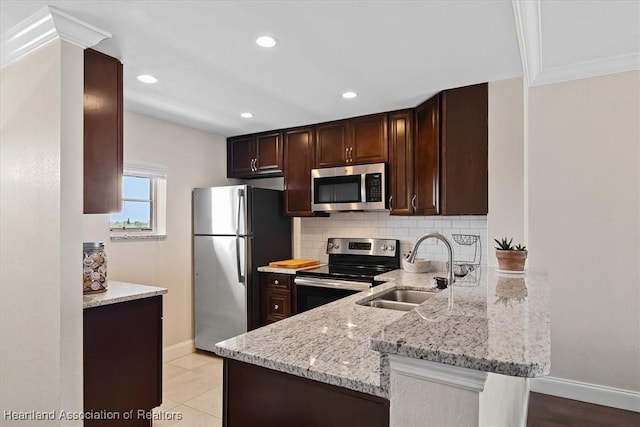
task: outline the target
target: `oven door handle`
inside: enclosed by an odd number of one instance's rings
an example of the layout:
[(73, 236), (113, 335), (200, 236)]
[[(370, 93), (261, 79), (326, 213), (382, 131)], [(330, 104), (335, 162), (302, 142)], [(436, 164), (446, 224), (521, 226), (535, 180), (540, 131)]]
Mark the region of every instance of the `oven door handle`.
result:
[(309, 286), (329, 288), (346, 290), (350, 290), (361, 291), (369, 289), (371, 286), (371, 284), (367, 282), (362, 282), (338, 280), (322, 279), (314, 278), (312, 279), (308, 278), (296, 277), (293, 282), (298, 286)]

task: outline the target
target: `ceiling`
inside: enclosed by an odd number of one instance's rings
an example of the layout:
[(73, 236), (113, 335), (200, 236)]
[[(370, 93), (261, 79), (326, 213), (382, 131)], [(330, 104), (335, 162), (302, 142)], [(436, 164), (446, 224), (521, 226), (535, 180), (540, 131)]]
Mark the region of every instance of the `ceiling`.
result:
[[(483, 1), (62, 1), (1, 1), (0, 6), (0, 29), (2, 34), (47, 4), (114, 35), (94, 48), (123, 60), (126, 109), (227, 136), (306, 124), (414, 106), (441, 90), (486, 81), (494, 81), (523, 75), (523, 66), (530, 85), (640, 68), (640, 1), (514, 1), (501, 0)], [(274, 36), (280, 43), (273, 49), (259, 48), (253, 40), (264, 33)], [(135, 80), (138, 74), (151, 74), (159, 79), (156, 85), (146, 85)], [(340, 94), (347, 90), (357, 91), (359, 97), (345, 101)], [(245, 110), (255, 114), (250, 120), (239, 116)]]

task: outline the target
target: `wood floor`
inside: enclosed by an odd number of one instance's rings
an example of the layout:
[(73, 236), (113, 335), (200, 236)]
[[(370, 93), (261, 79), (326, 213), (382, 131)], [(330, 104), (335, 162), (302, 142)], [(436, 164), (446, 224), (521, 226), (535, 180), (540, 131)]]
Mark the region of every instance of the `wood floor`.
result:
[(538, 393), (530, 393), (527, 427), (557, 427), (561, 426), (592, 427), (635, 427), (640, 426), (640, 413), (612, 408)]

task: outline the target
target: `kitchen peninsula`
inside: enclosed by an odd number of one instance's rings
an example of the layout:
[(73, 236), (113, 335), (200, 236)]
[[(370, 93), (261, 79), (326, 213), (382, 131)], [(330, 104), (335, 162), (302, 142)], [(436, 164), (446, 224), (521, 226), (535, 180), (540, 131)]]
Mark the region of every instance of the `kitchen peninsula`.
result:
[[(398, 270), (375, 277), (387, 283), (216, 344), (215, 352), (225, 358), (224, 417), (229, 426), (260, 420), (267, 424), (278, 417), (278, 425), (313, 424), (313, 420), (336, 425), (348, 425), (356, 420), (367, 425), (412, 425), (412, 420), (431, 420), (436, 425), (480, 425), (484, 424), (521, 425), (525, 424), (529, 387), (528, 378), (547, 375), (550, 367), (549, 293), (545, 274), (505, 275), (484, 267), (478, 273), (479, 281), (473, 285), (462, 283), (454, 287), (454, 306), (452, 312), (446, 313), (448, 292), (435, 292), (434, 273), (411, 274)], [(437, 293), (410, 313), (359, 305), (392, 288), (426, 289)], [(243, 418), (241, 408), (254, 407), (252, 419)]]

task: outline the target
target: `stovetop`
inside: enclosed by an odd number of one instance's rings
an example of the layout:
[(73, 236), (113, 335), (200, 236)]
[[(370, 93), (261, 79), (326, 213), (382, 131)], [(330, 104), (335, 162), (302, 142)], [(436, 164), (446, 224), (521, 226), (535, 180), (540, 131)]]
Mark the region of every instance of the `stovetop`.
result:
[(374, 277), (397, 268), (393, 267), (367, 266), (345, 265), (326, 265), (317, 268), (301, 270), (297, 272), (298, 276), (325, 278), (330, 278), (361, 281), (372, 282)]
[(327, 243), (328, 265), (299, 271), (296, 275), (309, 277), (339, 279), (372, 282), (374, 277), (389, 271), (399, 268), (400, 264), (399, 255), (399, 241), (392, 239), (354, 238), (329, 238)]

